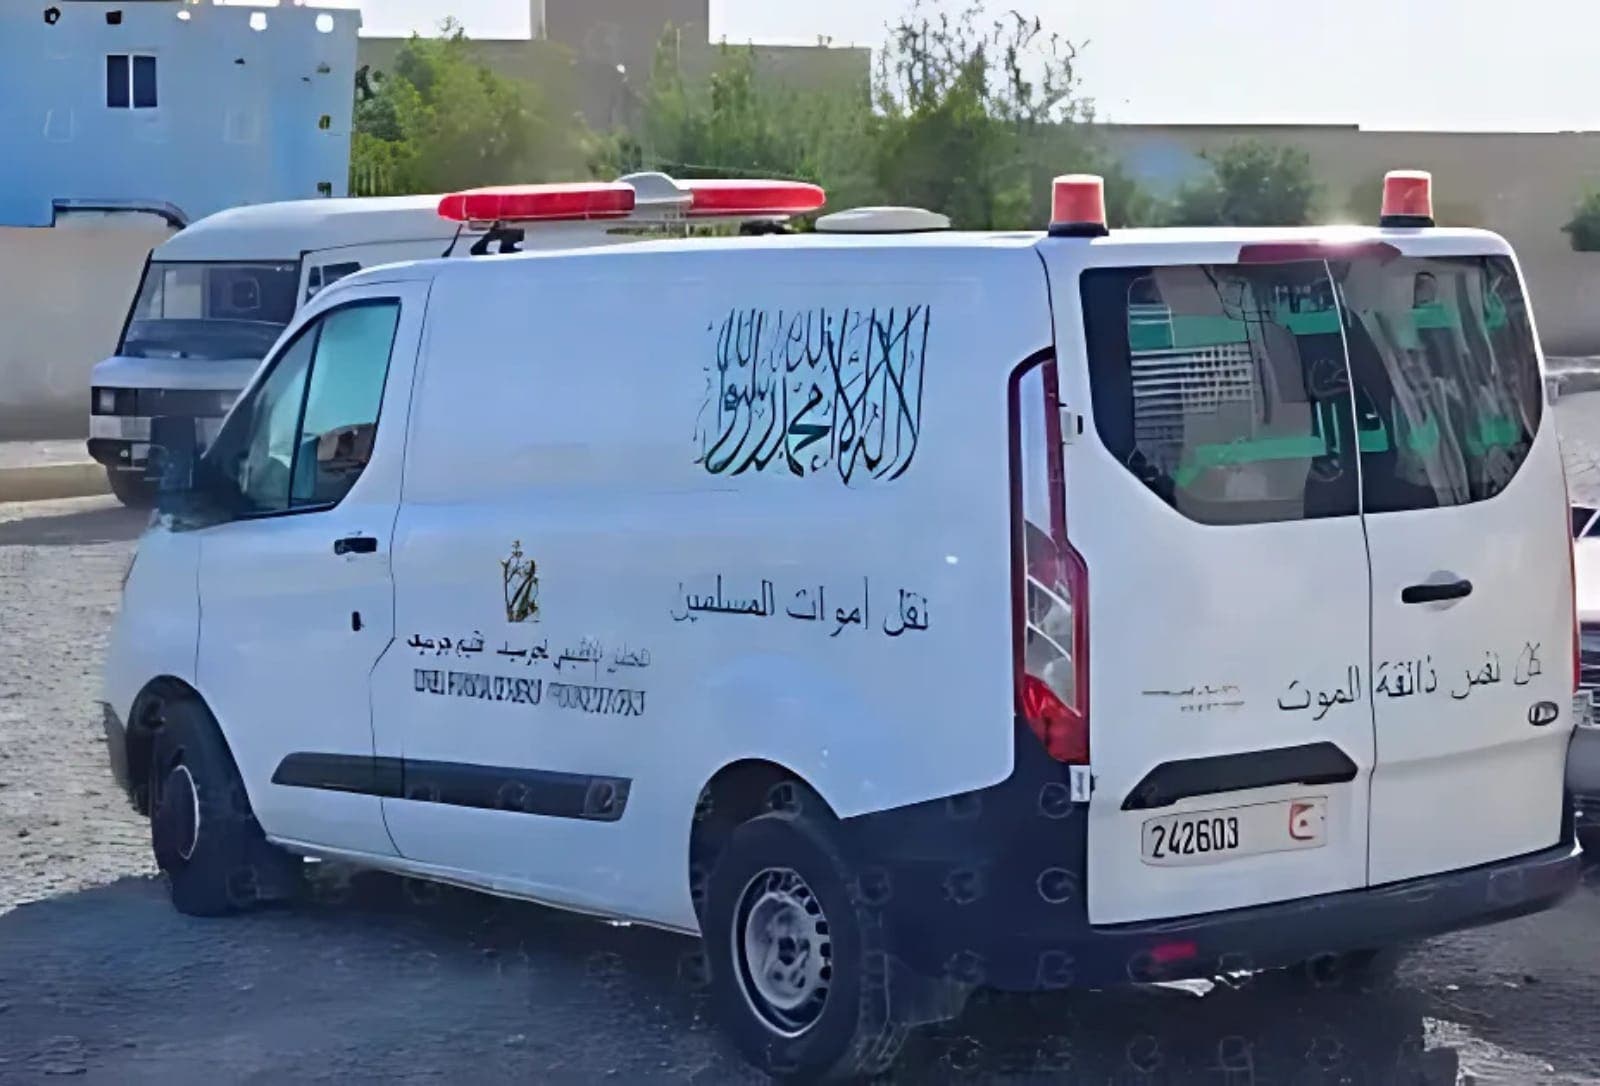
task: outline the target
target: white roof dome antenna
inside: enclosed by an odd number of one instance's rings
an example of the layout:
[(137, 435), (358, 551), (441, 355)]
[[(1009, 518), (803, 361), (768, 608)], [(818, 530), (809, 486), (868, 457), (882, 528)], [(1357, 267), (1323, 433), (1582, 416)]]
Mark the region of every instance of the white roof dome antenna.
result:
[(815, 231), (825, 233), (893, 234), (948, 230), (951, 224), (948, 216), (920, 208), (893, 206), (875, 206), (850, 209), (822, 216), (815, 221)]

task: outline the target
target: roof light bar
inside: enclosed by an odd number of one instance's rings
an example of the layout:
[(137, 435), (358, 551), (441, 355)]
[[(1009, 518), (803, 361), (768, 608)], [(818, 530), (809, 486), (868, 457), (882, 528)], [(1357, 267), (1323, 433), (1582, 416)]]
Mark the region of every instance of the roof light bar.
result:
[(618, 181), (510, 186), (476, 189), (442, 197), (438, 214), (451, 221), (484, 223), (558, 221), (637, 218), (641, 220), (724, 219), (780, 219), (816, 211), (826, 203), (825, 191), (813, 184), (781, 180), (711, 179), (678, 181), (659, 173), (631, 174)]
[(1432, 176), (1429, 172), (1417, 170), (1392, 170), (1385, 175), (1380, 223), (1382, 227), (1431, 227), (1435, 225), (1432, 196)]
[(488, 222), (578, 220), (625, 218), (634, 211), (637, 194), (632, 186), (618, 182), (583, 182), (482, 188), (444, 196), (440, 201), (439, 214), (445, 219), (458, 222)]
[(691, 201), (687, 214), (691, 217), (750, 217), (771, 216), (776, 217), (806, 214), (820, 209), (826, 202), (825, 191), (818, 186), (802, 182), (770, 180), (695, 179), (680, 181), (679, 185), (690, 193)]

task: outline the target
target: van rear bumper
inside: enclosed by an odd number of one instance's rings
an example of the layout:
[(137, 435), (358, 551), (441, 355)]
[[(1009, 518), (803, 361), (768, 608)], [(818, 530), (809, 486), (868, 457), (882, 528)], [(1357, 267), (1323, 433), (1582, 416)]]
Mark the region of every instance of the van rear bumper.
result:
[(1382, 886), (1171, 920), (1091, 928), (1069, 941), (1050, 931), (1022, 932), (989, 949), (994, 971), (988, 983), (996, 987), (1032, 989), (1069, 984), (1076, 986), (1148, 982), (1210, 976), (1232, 971), (1280, 967), (1323, 955), (1396, 946), (1454, 931), (1507, 920), (1552, 908), (1577, 887), (1580, 879), (1580, 848), (1566, 843), (1539, 853), (1469, 869)]
[(1010, 779), (981, 791), (844, 820), (864, 899), (886, 914), (896, 957), (920, 975), (1009, 990), (1091, 987), (1215, 976), (1219, 973), (1284, 966), (1329, 954), (1389, 947), (1538, 912), (1556, 905), (1580, 883), (1580, 853), (1569, 817), (1563, 820), (1559, 844), (1538, 853), (1392, 884), (1186, 917), (1104, 926), (1088, 923), (1085, 888), (1087, 825), (1084, 807), (1068, 804), (1063, 768), (1043, 757), (1037, 741), (1019, 736), (1015, 769)]

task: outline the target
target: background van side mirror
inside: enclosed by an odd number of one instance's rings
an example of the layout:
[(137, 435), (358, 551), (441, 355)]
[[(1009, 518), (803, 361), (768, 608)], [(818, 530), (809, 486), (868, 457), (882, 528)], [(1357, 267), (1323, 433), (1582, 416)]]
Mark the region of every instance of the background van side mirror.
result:
[(194, 489), (196, 463), (198, 459), (198, 445), (195, 419), (191, 417), (169, 416), (157, 416), (151, 422), (151, 446), (149, 451), (147, 474), (156, 481), (163, 501), (190, 493)]

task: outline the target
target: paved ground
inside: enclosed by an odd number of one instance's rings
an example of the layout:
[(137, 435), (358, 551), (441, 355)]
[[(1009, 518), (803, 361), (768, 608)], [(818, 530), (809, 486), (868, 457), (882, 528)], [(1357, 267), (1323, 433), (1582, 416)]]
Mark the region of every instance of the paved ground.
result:
[(39, 465), (84, 462), (89, 460), (84, 439), (56, 440), (14, 441), (10, 440), (0, 441), (0, 469), (30, 467)]
[[(147, 830), (118, 797), (107, 775), (94, 701), (100, 660), (121, 577), (144, 519), (101, 498), (0, 508), (0, 634), (8, 651), (0, 670), (0, 1084), (74, 1075), (91, 1082), (243, 1082), (385, 1080), (754, 1082), (707, 1021), (692, 941), (370, 874), (323, 870), (313, 900), (295, 908), (216, 922), (180, 917), (151, 875)], [(1228, 987), (1197, 986), (978, 1000), (962, 1020), (912, 1040), (900, 1081), (1053, 1081), (1134, 1084), (1600, 1082), (1600, 874), (1553, 913), (1429, 943), (1410, 957), (1394, 982), (1360, 994), (1341, 984), (1317, 989), (1269, 974)]]

